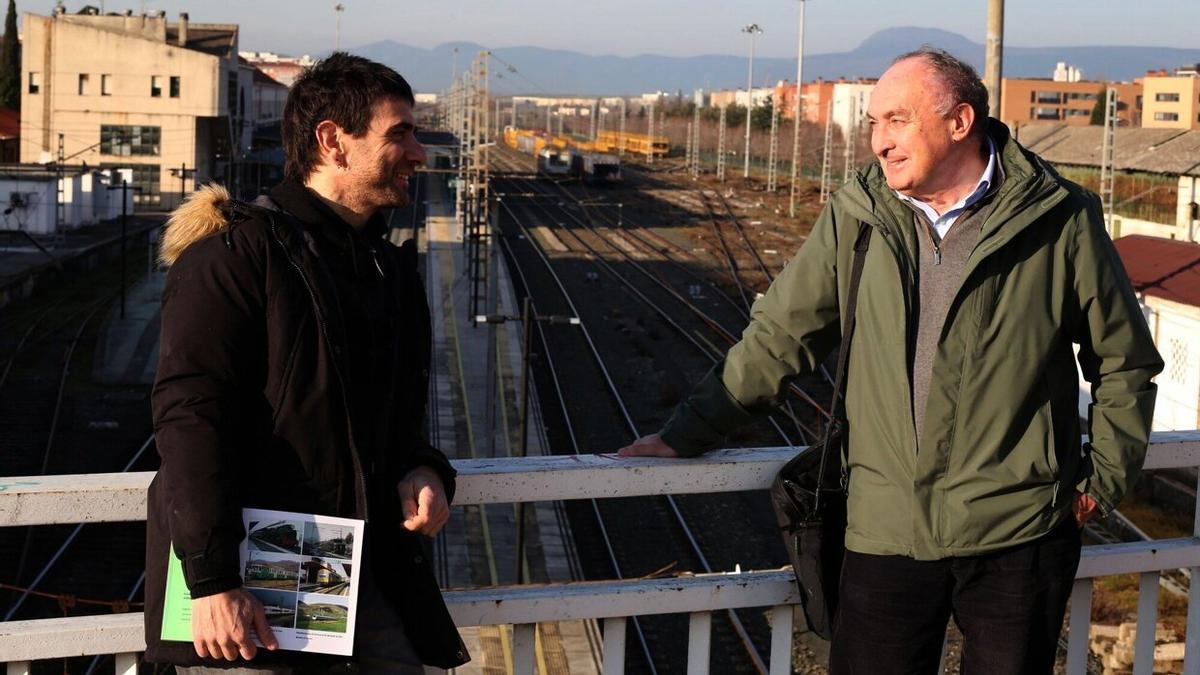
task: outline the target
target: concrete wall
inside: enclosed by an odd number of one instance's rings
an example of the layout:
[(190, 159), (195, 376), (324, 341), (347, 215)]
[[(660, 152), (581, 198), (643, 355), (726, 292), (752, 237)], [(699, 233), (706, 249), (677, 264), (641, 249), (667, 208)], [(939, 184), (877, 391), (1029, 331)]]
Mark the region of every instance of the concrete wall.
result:
[(0, 177), (0, 201), (6, 210), (12, 208), (11, 213), (2, 216), (3, 226), (7, 229), (21, 230), (34, 234), (47, 235), (56, 233), (56, 194), (54, 177), (28, 178)]

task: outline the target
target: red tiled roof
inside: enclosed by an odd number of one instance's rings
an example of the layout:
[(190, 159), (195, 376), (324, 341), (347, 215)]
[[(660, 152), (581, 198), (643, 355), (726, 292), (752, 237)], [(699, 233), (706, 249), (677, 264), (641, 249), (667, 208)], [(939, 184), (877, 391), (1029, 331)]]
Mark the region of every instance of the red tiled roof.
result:
[(1200, 307), (1200, 244), (1143, 235), (1132, 235), (1117, 239), (1114, 243), (1125, 267), (1135, 290), (1150, 295), (1193, 306)]

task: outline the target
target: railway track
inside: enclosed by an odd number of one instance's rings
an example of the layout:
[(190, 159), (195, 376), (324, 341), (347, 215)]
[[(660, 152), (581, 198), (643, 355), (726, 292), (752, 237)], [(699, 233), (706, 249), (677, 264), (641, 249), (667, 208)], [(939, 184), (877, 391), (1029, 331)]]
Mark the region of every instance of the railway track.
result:
[[(540, 313), (569, 313), (583, 317), (585, 327), (595, 326), (595, 337), (539, 335), (538, 353), (576, 353), (590, 350), (599, 371), (584, 382), (579, 358), (567, 360), (567, 371), (552, 379), (535, 369), (539, 391), (561, 391), (563, 380), (573, 385), (565, 398), (578, 399), (596, 380), (614, 402), (604, 406), (596, 395), (587, 398), (588, 410), (569, 400), (563, 401), (561, 414), (574, 429), (567, 443), (576, 448), (588, 447), (578, 436), (591, 437), (596, 426), (607, 427), (608, 444), (595, 450), (610, 451), (658, 425), (666, 410), (653, 417), (643, 412), (648, 381), (638, 386), (636, 372), (663, 360), (693, 376), (701, 374), (723, 350), (701, 333), (715, 330), (720, 321), (706, 315), (673, 287), (686, 286), (674, 265), (662, 265), (661, 244), (628, 237), (622, 245), (611, 244), (614, 232), (595, 229), (579, 215), (586, 208), (568, 195), (546, 191), (535, 182), (500, 178), (497, 191), (526, 198), (504, 199), (508, 223), (502, 223), (501, 245), (519, 281), (519, 294), (531, 293)], [(596, 576), (611, 575), (617, 566), (623, 576), (669, 570), (733, 569), (739, 563), (746, 567), (778, 566), (784, 563), (765, 495), (736, 495), (724, 502), (716, 496), (654, 500), (662, 503), (637, 506), (641, 529), (650, 528), (648, 513), (656, 515), (651, 543), (645, 534), (633, 534), (605, 525), (602, 532), (594, 525), (573, 520), (582, 554)], [(762, 667), (759, 654), (767, 638), (761, 616), (742, 617), (736, 621), (746, 628), (741, 637), (734, 621), (725, 622), (715, 638), (714, 667), (723, 672), (746, 672)], [(682, 650), (686, 625), (660, 626), (660, 619), (645, 618), (647, 662), (662, 663), (665, 668), (683, 663)], [(794, 442), (781, 427), (757, 429), (754, 444)], [(603, 570), (594, 562), (601, 540), (610, 546), (616, 563)], [(694, 347), (684, 359), (677, 339), (668, 341), (661, 334), (664, 328), (693, 339), (681, 338)], [(619, 523), (629, 519), (605, 504), (598, 506), (602, 520)], [(696, 543), (681, 546), (671, 555), (664, 555), (665, 542), (690, 539)], [(668, 342), (669, 357), (645, 346), (650, 341)], [(679, 521), (711, 525), (685, 535)], [(722, 320), (744, 322), (745, 316), (726, 307)], [(626, 300), (604, 309), (596, 304), (618, 294)], [(701, 330), (680, 325), (684, 316), (700, 323)], [(542, 241), (551, 231), (559, 245), (547, 248)], [(669, 268), (676, 270), (670, 282), (656, 276)], [(728, 541), (731, 530), (746, 534), (740, 541)], [(547, 415), (552, 430), (567, 426)], [(613, 372), (613, 363), (624, 373), (634, 369), (635, 376)], [(571, 301), (571, 297), (588, 297), (587, 303)], [(710, 298), (712, 305), (733, 304)], [(615, 417), (623, 430), (606, 421)], [(758, 562), (747, 551), (758, 551)], [(650, 667), (630, 661), (630, 667)], [(651, 274), (644, 267), (660, 267)]]

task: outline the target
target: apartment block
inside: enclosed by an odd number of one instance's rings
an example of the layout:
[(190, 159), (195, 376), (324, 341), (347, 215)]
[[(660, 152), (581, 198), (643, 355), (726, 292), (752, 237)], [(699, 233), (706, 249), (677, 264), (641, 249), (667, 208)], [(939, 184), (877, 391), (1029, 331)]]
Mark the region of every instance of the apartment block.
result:
[(1200, 129), (1200, 77), (1196, 74), (1168, 75), (1164, 73), (1146, 75), (1143, 81), (1145, 106), (1142, 125), (1147, 128)]
[(1142, 118), (1141, 112), (1143, 96), (1141, 83), (1108, 83), (1097, 81), (1063, 81), (1040, 78), (1003, 78), (1001, 88), (1001, 120), (1013, 127), (1036, 122), (1053, 122), (1084, 126), (1090, 124), (1092, 111), (1108, 86), (1117, 89), (1118, 117), (1122, 126), (1139, 126)]

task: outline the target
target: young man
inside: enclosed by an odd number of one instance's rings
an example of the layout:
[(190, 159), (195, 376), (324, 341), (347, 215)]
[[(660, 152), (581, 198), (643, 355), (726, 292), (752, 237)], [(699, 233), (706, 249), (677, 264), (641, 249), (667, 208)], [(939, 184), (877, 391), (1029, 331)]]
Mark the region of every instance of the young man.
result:
[[(901, 56), (876, 84), (868, 111), (877, 163), (859, 172), (827, 205), (802, 248), (755, 307), (742, 339), (678, 409), (663, 430), (621, 450), (622, 455), (699, 455), (735, 428), (779, 401), (790, 378), (813, 371), (838, 344), (858, 223), (873, 227), (861, 280), (846, 391), (848, 495), (847, 550), (831, 654), (833, 674), (934, 672), (950, 615), (964, 632), (964, 674), (1049, 674), (1080, 550), (1079, 526), (1095, 514), (1111, 511), (1134, 481), (1145, 456), (1156, 390), (1150, 379), (1163, 367), (1124, 270), (1107, 235), (1097, 197), (1064, 179), (1009, 137), (1005, 125), (987, 118), (987, 92), (971, 67), (942, 51), (925, 49)], [(1081, 446), (1074, 344), (1079, 345), (1079, 366), (1092, 387), (1088, 444)]]
[[(204, 188), (173, 214), (163, 240), (162, 259), (171, 266), (163, 296), (161, 354), (152, 403), (161, 468), (150, 488), (147, 553), (146, 630), (148, 660), (185, 666), (239, 666), (253, 672), (346, 668), (363, 672), (420, 673), (422, 662), (443, 667), (459, 666), (469, 659), (442, 600), (422, 541), (445, 525), (455, 474), (443, 454), (422, 437), (431, 343), (428, 310), (411, 240), (398, 248), (387, 242), (383, 210), (407, 205), (409, 179), (427, 157), (414, 135), (413, 94), (405, 80), (389, 67), (337, 52), (302, 75), (292, 87), (284, 114), (285, 181), (254, 205), (233, 202), (221, 188)], [(359, 593), (354, 658), (347, 661), (276, 650), (261, 603), (240, 585), (238, 548), (244, 536), (241, 513), (244, 506), (367, 519)], [(193, 644), (159, 640), (169, 546), (180, 559), (193, 601)]]

